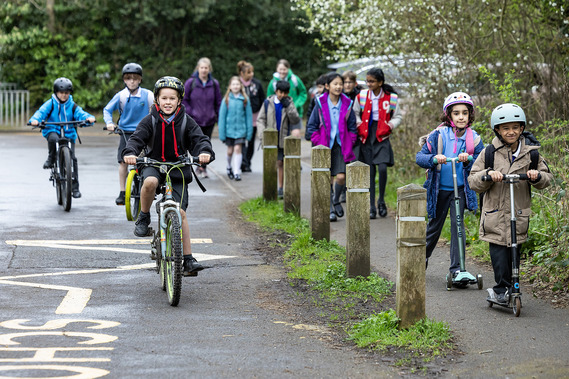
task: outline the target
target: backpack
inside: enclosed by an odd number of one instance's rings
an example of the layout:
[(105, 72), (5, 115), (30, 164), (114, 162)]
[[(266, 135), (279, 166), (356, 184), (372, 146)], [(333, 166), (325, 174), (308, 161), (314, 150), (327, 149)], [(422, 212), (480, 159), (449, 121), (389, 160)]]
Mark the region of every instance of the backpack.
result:
[[(494, 156), (496, 149), (493, 144), (489, 144), (485, 149), (485, 170), (487, 170), (494, 167)], [(536, 148), (530, 151), (530, 163), (529, 170), (537, 170), (538, 165), (539, 161), (539, 152)], [(532, 133), (528, 131), (524, 131), (522, 135), (525, 139), (526, 145), (535, 146), (540, 146), (540, 144)], [(483, 204), (483, 200), (485, 192), (479, 194), (479, 207), (482, 211)], [(531, 193), (531, 186), (529, 186), (530, 191)]]
[[(51, 104), (51, 108), (46, 118), (47, 120), (50, 117), (54, 110), (54, 104), (52, 100)], [(77, 108), (77, 104), (73, 102), (72, 111), (73, 116)]]

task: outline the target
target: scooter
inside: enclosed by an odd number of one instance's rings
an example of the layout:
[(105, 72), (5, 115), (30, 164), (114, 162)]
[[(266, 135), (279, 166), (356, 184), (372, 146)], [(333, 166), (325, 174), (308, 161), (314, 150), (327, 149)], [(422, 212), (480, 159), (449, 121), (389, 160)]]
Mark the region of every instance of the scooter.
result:
[[(463, 237), (462, 217), (460, 211), (460, 202), (457, 183), (456, 163), (460, 163), (457, 156), (453, 158), (447, 157), (447, 162), (451, 162), (452, 166), (454, 193), (454, 198), (456, 218), (456, 222), (460, 262), (460, 272), (453, 278), (452, 273), (447, 273), (446, 278), (446, 287), (448, 291), (452, 290), (453, 286), (459, 288), (465, 288), (469, 285), (477, 284), (479, 290), (483, 289), (483, 278), (481, 274), (477, 274), (476, 278), (473, 275), (466, 271), (465, 266), (464, 235)], [(433, 158), (433, 163), (438, 164), (437, 158)], [(472, 161), (473, 157), (469, 156), (468, 161)]]
[[(505, 297), (507, 301), (505, 304), (489, 298), (487, 299), (489, 307), (491, 307), (495, 304), (507, 308), (511, 308), (516, 318), (519, 317), (522, 308), (521, 293), (519, 281), (519, 258), (517, 253), (518, 243), (517, 245), (516, 226), (516, 215), (514, 201), (514, 184), (522, 180), (530, 180), (526, 174), (509, 174), (507, 175), (503, 175), (503, 180), (510, 185), (510, 210), (511, 216), (510, 221), (511, 243), (512, 267), (512, 288), (507, 290)], [(492, 181), (491, 175), (484, 175), (482, 178), (483, 181)], [(539, 174), (538, 180), (542, 177)]]

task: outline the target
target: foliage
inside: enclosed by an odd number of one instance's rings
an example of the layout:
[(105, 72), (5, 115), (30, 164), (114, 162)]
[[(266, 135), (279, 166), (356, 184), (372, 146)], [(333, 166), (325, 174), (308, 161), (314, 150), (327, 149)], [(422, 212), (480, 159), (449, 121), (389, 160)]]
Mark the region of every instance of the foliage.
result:
[(295, 26), (297, 19), (304, 17), (302, 13), (291, 11), (289, 1), (271, 0), (171, 0), (165, 7), (163, 2), (127, 2), (116, 0), (99, 0), (88, 2), (56, 0), (53, 10), (47, 9), (45, 3), (26, 0), (9, 0), (0, 7), (0, 80), (17, 83), (20, 87), (30, 90), (32, 107), (40, 105), (51, 93), (53, 80), (61, 76), (69, 77), (74, 83), (74, 99), (81, 105), (90, 109), (102, 108), (117, 90), (122, 89), (121, 72), (122, 66), (129, 61), (139, 62), (144, 68), (144, 87), (149, 88), (160, 76), (173, 75), (184, 80), (190, 76), (199, 58), (205, 55), (211, 59), (215, 75), (223, 90), (230, 76), (236, 74), (236, 63), (244, 58), (254, 64), (256, 77), (267, 86), (278, 59), (285, 58), (290, 61), (294, 72), (308, 83), (322, 72), (325, 66), (320, 56), (320, 49), (312, 43), (314, 37), (301, 32)]
[(396, 315), (395, 310), (391, 310), (371, 315), (364, 320), (352, 326), (348, 332), (350, 339), (354, 341), (359, 347), (365, 347), (380, 350), (385, 350), (388, 346), (406, 347), (412, 350), (420, 352), (430, 352), (434, 355), (440, 355), (442, 350), (451, 346), (450, 340), (451, 336), (447, 323), (433, 321), (425, 318), (419, 321), (414, 325), (408, 329), (398, 329), (399, 320)]

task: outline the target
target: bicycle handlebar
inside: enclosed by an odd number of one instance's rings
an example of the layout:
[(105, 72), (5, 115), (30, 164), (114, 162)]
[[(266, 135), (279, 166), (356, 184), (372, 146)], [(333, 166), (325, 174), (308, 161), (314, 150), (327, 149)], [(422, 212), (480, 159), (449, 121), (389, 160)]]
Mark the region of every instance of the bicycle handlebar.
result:
[(32, 125), (30, 121), (26, 124), (33, 127), (33, 128), (37, 128), (44, 129), (47, 124), (52, 125), (65, 126), (69, 125), (76, 128), (77, 127), (82, 127), (94, 125), (86, 120), (64, 121), (66, 122), (48, 122), (44, 120), (40, 122), (39, 121), (38, 125)]
[[(136, 159), (136, 164), (139, 165), (151, 166), (156, 165), (166, 165), (173, 166), (190, 165), (201, 166), (201, 163), (199, 163), (199, 156), (189, 156), (183, 155), (185, 156), (178, 156), (179, 160), (174, 162), (163, 162), (147, 157), (140, 157)], [(214, 160), (212, 158), (209, 163), (210, 163)]]
[[(117, 126), (115, 126), (115, 127), (111, 132), (110, 130), (109, 135), (112, 134), (124, 134), (124, 131)], [(108, 129), (106, 125), (103, 128), (104, 131), (107, 131)]]
[[(446, 162), (458, 162), (458, 157), (450, 158), (452, 157), (446, 157)], [(433, 157), (433, 162), (436, 166), (438, 163), (438, 159), (437, 161), (436, 157)], [(468, 157), (468, 161), (471, 162), (473, 160), (473, 156), (469, 155)]]

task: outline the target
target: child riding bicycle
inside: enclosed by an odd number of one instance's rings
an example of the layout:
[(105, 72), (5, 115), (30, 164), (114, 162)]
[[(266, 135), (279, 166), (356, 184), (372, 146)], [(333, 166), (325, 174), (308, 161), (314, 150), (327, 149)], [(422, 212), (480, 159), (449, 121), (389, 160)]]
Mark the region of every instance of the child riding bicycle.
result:
[(118, 196), (115, 201), (117, 205), (125, 205), (125, 184), (128, 172), (128, 165), (122, 159), (122, 151), (125, 147), (128, 140), (141, 120), (149, 113), (154, 101), (154, 96), (152, 92), (139, 86), (142, 80), (142, 67), (136, 63), (127, 63), (122, 70), (122, 78), (126, 87), (114, 95), (110, 102), (103, 108), (103, 115), (106, 126), (109, 131), (113, 131), (115, 127), (112, 116), (115, 111), (119, 112), (118, 128), (122, 131), (119, 143), (117, 158), (119, 165), (119, 185), (120, 191)]
[[(181, 102), (184, 96), (184, 85), (178, 78), (167, 76), (159, 79), (154, 86), (154, 94), (155, 102), (150, 114), (142, 119), (137, 128), (128, 141), (122, 153), (124, 163), (135, 165), (137, 156), (146, 148), (148, 157), (163, 162), (171, 162), (175, 161), (188, 150), (192, 156), (199, 156), (199, 163), (208, 164), (215, 156), (209, 139), (194, 120), (186, 114), (185, 109)], [(185, 167), (181, 171), (175, 170), (171, 173), (174, 200), (180, 203), (182, 219), (182, 227), (184, 264), (184, 276), (194, 276), (203, 268), (191, 254), (190, 233), (186, 213), (188, 202), (188, 194), (187, 185), (192, 179), (192, 173), (190, 167)], [(165, 181), (165, 175), (154, 167), (146, 167), (142, 170), (141, 211), (135, 225), (134, 235), (145, 238), (149, 233), (149, 225), (151, 221), (150, 210), (157, 188)]]
[[(34, 114), (31, 118), (29, 123), (33, 126), (39, 125), (42, 120), (46, 122), (45, 128), (42, 129), (42, 136), (47, 139), (48, 147), (48, 157), (43, 166), (44, 170), (52, 167), (56, 160), (56, 143), (60, 135), (60, 127), (49, 123), (54, 122), (79, 121), (86, 120), (91, 124), (95, 122), (95, 117), (85, 111), (74, 102), (72, 97), (73, 87), (71, 80), (64, 77), (60, 77), (54, 81), (52, 97), (43, 104)], [(75, 152), (75, 141), (77, 138), (77, 133), (75, 127), (68, 127), (65, 131), (65, 137), (71, 141), (71, 146), (73, 165), (73, 175), (72, 194), (73, 198), (80, 198), (81, 194), (79, 190), (78, 171), (78, 167)]]

